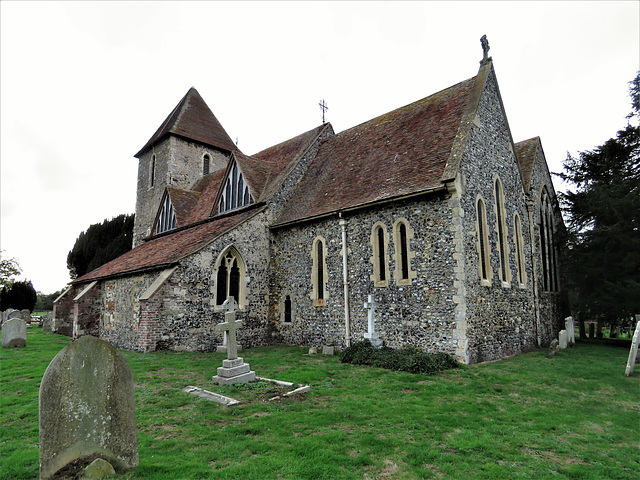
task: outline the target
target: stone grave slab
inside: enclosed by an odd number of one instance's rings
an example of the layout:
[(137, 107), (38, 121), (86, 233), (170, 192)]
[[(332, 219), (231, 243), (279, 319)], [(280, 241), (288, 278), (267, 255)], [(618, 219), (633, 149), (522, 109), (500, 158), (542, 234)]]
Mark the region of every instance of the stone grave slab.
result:
[(3, 325), (2, 330), (2, 348), (22, 348), (26, 347), (26, 323), (20, 317), (9, 318)]
[(41, 383), (39, 395), (40, 463), (40, 479), (47, 479), (73, 461), (96, 455), (108, 461), (118, 472), (136, 467), (139, 463), (133, 382), (130, 368), (123, 356), (109, 342), (90, 336), (83, 336), (58, 353), (46, 370)]

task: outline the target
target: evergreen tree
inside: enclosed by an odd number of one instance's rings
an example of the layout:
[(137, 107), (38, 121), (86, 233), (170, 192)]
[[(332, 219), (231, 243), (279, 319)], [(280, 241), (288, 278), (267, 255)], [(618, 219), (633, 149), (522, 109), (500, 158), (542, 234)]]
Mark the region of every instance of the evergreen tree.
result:
[(31, 281), (26, 280), (24, 281), (15, 282), (9, 287), (3, 287), (0, 293), (0, 310), (4, 311), (10, 308), (20, 310), (27, 309), (32, 312), (37, 299), (37, 294), (31, 282)]
[[(568, 263), (574, 308), (582, 320), (593, 319), (613, 327), (640, 311), (640, 128), (630, 122), (625, 129), (618, 132), (616, 136), (590, 151), (579, 152), (576, 157), (569, 155), (564, 164), (564, 172), (561, 177), (576, 189), (560, 195), (568, 219)], [(630, 119), (638, 120), (640, 71), (630, 88), (633, 110)]]
[(105, 219), (102, 223), (91, 225), (86, 231), (81, 232), (67, 258), (67, 264), (71, 278), (78, 278), (132, 249), (134, 214), (127, 215), (123, 214), (109, 220)]

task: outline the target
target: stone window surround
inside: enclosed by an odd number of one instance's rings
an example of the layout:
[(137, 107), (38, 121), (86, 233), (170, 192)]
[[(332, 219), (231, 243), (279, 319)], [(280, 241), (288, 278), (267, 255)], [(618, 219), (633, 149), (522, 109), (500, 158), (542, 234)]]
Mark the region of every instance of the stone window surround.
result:
[[(389, 238), (386, 227), (382, 222), (378, 221), (373, 225), (370, 238), (373, 254), (370, 260), (373, 266), (373, 274), (369, 277), (376, 287), (380, 288), (389, 286), (390, 271), (389, 273), (389, 263), (388, 248)], [(378, 232), (381, 230), (383, 234), (383, 252), (379, 252), (379, 243)], [(380, 263), (380, 254), (383, 258), (382, 263), (383, 263), (385, 270), (384, 280), (381, 280)]]
[[(278, 305), (278, 313), (280, 320), (281, 324), (289, 326), (295, 324), (296, 315), (295, 313), (296, 309), (296, 305), (294, 299), (294, 297), (290, 291), (286, 290), (282, 292), (281, 299)], [(285, 321), (285, 303), (288, 296), (291, 303), (291, 321), (289, 322)]]
[[(224, 300), (218, 303), (217, 294), (217, 284), (218, 272), (222, 261), (226, 261), (226, 256), (230, 253), (236, 259), (238, 266), (240, 279), (239, 277), (238, 309), (241, 311), (245, 310), (247, 303), (247, 296), (246, 285), (247, 281), (246, 268), (246, 264), (243, 257), (235, 246), (232, 244), (224, 248), (218, 256), (215, 263), (215, 267), (212, 272), (211, 277), (211, 296), (210, 305), (214, 307), (214, 312), (219, 312), (223, 311), (222, 304)], [(229, 288), (229, 282), (227, 279), (227, 292)]]
[[(492, 283), (493, 273), (490, 260), (490, 245), (488, 239), (488, 228), (486, 214), (486, 203), (481, 195), (476, 196), (476, 219), (475, 223), (476, 231), (476, 243), (478, 258), (478, 273), (481, 285), (484, 286), (491, 287)], [(484, 269), (487, 276), (483, 275), (483, 257), (484, 259)], [(479, 206), (482, 205), (482, 212), (480, 211)]]
[(496, 220), (495, 230), (499, 255), (500, 267), (498, 270), (498, 275), (503, 288), (511, 288), (512, 274), (509, 261), (510, 256), (510, 252), (508, 240), (508, 231), (506, 223), (506, 213), (504, 203), (504, 190), (499, 176), (495, 175), (493, 180), (494, 190), (494, 212)]
[[(326, 263), (327, 253), (326, 241), (322, 236), (318, 236), (313, 240), (311, 253), (312, 257), (312, 267), (311, 278), (312, 292), (310, 296), (314, 306), (325, 306), (327, 298), (329, 297), (327, 289), (328, 275)], [(322, 285), (318, 285), (318, 259), (317, 250), (319, 241), (322, 246), (323, 257), (322, 260), (322, 270), (323, 274), (322, 279)], [(322, 298), (319, 298), (319, 288), (322, 288)]]
[(526, 288), (527, 279), (526, 268), (525, 270), (524, 242), (522, 232), (522, 223), (519, 215), (516, 211), (513, 218), (514, 230), (514, 239), (516, 262), (518, 273), (517, 277), (518, 279), (519, 288), (523, 289)]
[[(417, 278), (417, 274), (412, 268), (411, 264), (416, 254), (410, 249), (411, 241), (414, 237), (414, 230), (411, 228), (407, 219), (402, 216), (393, 223), (393, 234), (395, 251), (394, 258), (395, 265), (394, 276), (397, 285), (403, 286), (411, 284), (413, 279)], [(402, 274), (402, 255), (401, 242), (400, 225), (404, 225), (406, 229), (406, 245), (408, 272), (408, 278), (401, 278)]]

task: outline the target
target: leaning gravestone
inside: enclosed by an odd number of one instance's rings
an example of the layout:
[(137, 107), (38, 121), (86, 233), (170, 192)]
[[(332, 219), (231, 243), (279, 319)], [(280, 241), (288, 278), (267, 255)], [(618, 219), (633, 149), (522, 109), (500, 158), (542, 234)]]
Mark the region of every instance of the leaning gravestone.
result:
[(2, 348), (22, 348), (26, 347), (26, 323), (20, 318), (11, 318), (4, 323), (2, 330)]
[(67, 346), (50, 363), (41, 382), (39, 398), (40, 420), (40, 479), (47, 479), (70, 463), (77, 460), (90, 462), (97, 457), (104, 458), (119, 471), (134, 468), (139, 464), (132, 373), (124, 357), (109, 343), (91, 336), (84, 336)]

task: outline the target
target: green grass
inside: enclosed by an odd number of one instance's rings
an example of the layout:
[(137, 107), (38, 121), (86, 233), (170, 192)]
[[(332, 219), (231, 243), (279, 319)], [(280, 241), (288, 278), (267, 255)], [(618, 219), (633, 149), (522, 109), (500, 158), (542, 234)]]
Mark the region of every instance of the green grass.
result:
[[(312, 392), (298, 397), (268, 401), (282, 390), (270, 385), (213, 386), (209, 382), (224, 358), (223, 354), (160, 352), (145, 354), (122, 351), (132, 369), (135, 384), (140, 466), (119, 479), (516, 479), (640, 479), (640, 376), (623, 377), (628, 350), (600, 344), (581, 343), (550, 358), (542, 350), (497, 362), (451, 370), (432, 377), (340, 363), (336, 356), (306, 356), (307, 349), (277, 346), (245, 350), (241, 354), (259, 376), (312, 385)], [(0, 479), (35, 479), (38, 475), (38, 387), (46, 366), (70, 339), (30, 328), (26, 348), (0, 351)], [(182, 392), (185, 385), (194, 385), (242, 400), (244, 404), (228, 407)]]

